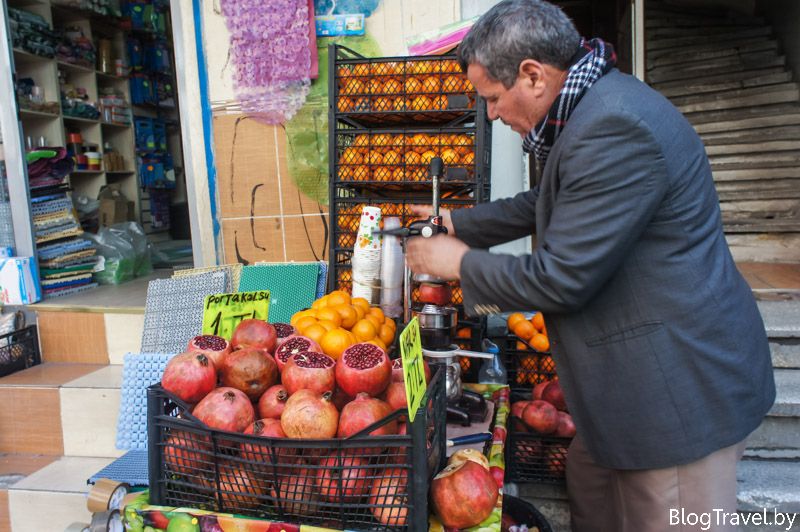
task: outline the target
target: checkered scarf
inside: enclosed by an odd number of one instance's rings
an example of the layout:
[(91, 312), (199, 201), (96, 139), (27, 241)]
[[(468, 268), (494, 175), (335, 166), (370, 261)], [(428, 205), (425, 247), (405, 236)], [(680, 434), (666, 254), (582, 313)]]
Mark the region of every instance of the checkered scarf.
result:
[(616, 63), (616, 55), (612, 45), (607, 43), (600, 39), (594, 39), (587, 41), (582, 38), (576, 55), (577, 59), (569, 69), (564, 85), (544, 120), (535, 126), (528, 134), (523, 141), (523, 148), (526, 152), (531, 153), (544, 165), (551, 148), (565, 125), (570, 115), (586, 91), (601, 77), (612, 69)]

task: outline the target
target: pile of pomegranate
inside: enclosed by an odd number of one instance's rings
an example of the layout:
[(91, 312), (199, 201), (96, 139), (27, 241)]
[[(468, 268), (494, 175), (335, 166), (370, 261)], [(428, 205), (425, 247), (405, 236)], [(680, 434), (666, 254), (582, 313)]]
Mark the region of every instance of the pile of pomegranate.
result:
[[(220, 337), (205, 335), (192, 338), (185, 352), (170, 359), (160, 381), (164, 389), (188, 404), (193, 416), (210, 428), (268, 438), (263, 444), (221, 440), (215, 452), (251, 461), (244, 467), (234, 460), (220, 464), (219, 487), (222, 501), (232, 509), (255, 508), (265, 503), (256, 496), (266, 495), (280, 501), (284, 513), (307, 516), (317, 511), (314, 502), (370, 502), (374, 517), (384, 525), (403, 526), (407, 518), (407, 468), (404, 448), (393, 448), (394, 454), (378, 444), (349, 449), (309, 448), (307, 443), (293, 447), (289, 439), (349, 438), (407, 405), (401, 365), (393, 365), (385, 350), (374, 342), (358, 342), (346, 347), (336, 359), (326, 354), (315, 340), (299, 334), (290, 324), (271, 324), (255, 319), (242, 320), (229, 342)], [(172, 429), (164, 444), (164, 463), (171, 474), (181, 475), (208, 488), (214, 485), (213, 476), (202, 477), (213, 455), (209, 438)], [(406, 434), (406, 422), (390, 419), (362, 437)], [(283, 469), (274, 482), (273, 468)], [(389, 462), (392, 468), (375, 471)], [(274, 443), (285, 438), (287, 443)]]

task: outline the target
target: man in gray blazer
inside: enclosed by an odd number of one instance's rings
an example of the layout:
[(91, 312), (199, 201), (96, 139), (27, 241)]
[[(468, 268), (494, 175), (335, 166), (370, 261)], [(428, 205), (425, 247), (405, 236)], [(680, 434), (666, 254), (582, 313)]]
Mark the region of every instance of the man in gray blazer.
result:
[[(736, 467), (747, 435), (757, 428), (776, 397), (765, 330), (751, 291), (736, 268), (724, 238), (717, 198), (704, 146), (689, 123), (666, 99), (638, 80), (615, 69), (613, 48), (600, 40), (584, 41), (559, 8), (539, 0), (509, 0), (499, 3), (478, 21), (459, 48), (459, 58), (476, 90), (486, 99), (489, 119), (500, 119), (522, 136), (525, 149), (537, 157), (544, 171), (536, 187), (510, 198), (444, 214), (450, 234), (410, 240), (406, 260), (413, 271), (461, 281), (466, 311), (473, 313), (534, 309), (543, 311), (560, 381), (578, 431), (567, 461), (567, 477), (574, 530), (635, 532), (681, 530), (680, 516), (689, 512), (710, 513), (714, 530), (732, 529), (714, 509), (736, 512)], [(536, 233), (537, 245), (531, 254), (519, 257), (489, 253), (488, 247)]]

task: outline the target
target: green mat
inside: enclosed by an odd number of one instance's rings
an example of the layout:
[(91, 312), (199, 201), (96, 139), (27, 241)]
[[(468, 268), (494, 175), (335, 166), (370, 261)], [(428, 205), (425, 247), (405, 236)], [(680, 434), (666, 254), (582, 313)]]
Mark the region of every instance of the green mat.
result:
[(269, 322), (274, 323), (280, 322), (287, 323), (295, 312), (310, 307), (315, 298), (319, 268), (319, 263), (280, 263), (249, 266), (243, 266), (238, 291), (243, 292), (262, 290), (270, 290)]

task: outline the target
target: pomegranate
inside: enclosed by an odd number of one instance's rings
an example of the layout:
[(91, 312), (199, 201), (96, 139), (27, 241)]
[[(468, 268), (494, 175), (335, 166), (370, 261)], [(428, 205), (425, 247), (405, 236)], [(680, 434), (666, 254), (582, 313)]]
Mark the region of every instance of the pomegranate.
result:
[(335, 456), (330, 456), (321, 461), (320, 465), (322, 469), (317, 470), (316, 481), (321, 496), (331, 502), (356, 503), (370, 491), (370, 479), (373, 474), (368, 461), (362, 458), (354, 456), (345, 456), (340, 459)]
[(280, 384), (276, 384), (267, 389), (258, 400), (257, 409), (260, 418), (270, 418), (279, 419), (289, 395), (284, 386)]
[(188, 352), (179, 354), (170, 359), (165, 368), (161, 382), (162, 388), (188, 403), (193, 404), (198, 402), (216, 387), (217, 372), (213, 362), (205, 354)]
[(387, 388), (391, 378), (391, 364), (384, 350), (376, 345), (368, 343), (358, 343), (346, 348), (336, 363), (335, 376), (337, 383), (347, 395), (354, 396), (361, 392), (365, 392), (372, 396), (377, 396)]
[(292, 325), (285, 323), (274, 323), (272, 324), (276, 331), (277, 340), (276, 341), (276, 348), (280, 346), (286, 339), (293, 335), (297, 334), (296, 329)]
[(282, 373), (286, 363), (291, 356), (300, 353), (309, 351), (319, 353), (323, 352), (320, 346), (314, 341), (306, 337), (298, 335), (293, 335), (286, 339), (275, 351), (275, 361), (277, 362), (279, 371)]
[(291, 438), (318, 439), (333, 438), (337, 432), (339, 413), (331, 401), (331, 392), (322, 394), (306, 389), (301, 389), (289, 397), (281, 417), (281, 425), (286, 435)]
[[(242, 433), (267, 438), (287, 438), (278, 419), (259, 419), (245, 429)], [(263, 445), (252, 443), (242, 443), (240, 446), (241, 457), (254, 462), (269, 464), (273, 462), (272, 455), (271, 446), (265, 442)], [(274, 453), (277, 461), (283, 462), (287, 459), (294, 456), (296, 450), (292, 448), (279, 448), (275, 447)]]
[(341, 412), (345, 405), (350, 402), (355, 398), (350, 396), (337, 387), (333, 394), (332, 401), (335, 406), (336, 406), (337, 410)]
[[(361, 392), (349, 403), (343, 408), (340, 416), (337, 437), (346, 438), (357, 433), (375, 422), (387, 416), (392, 412), (392, 408), (385, 402), (379, 399), (370, 397), (367, 393)], [(396, 420), (391, 421), (372, 431), (369, 435), (374, 436), (397, 434), (397, 424)]]
[(209, 459), (208, 454), (211, 450), (210, 442), (198, 435), (182, 431), (173, 430), (165, 442), (163, 450), (164, 454), (163, 460), (169, 471), (182, 475), (193, 476), (203, 472), (203, 462)]
[(317, 504), (318, 498), (316, 485), (313, 479), (313, 474), (308, 468), (300, 468), (297, 474), (281, 478), (276, 489), (271, 490), (272, 497), (276, 499), (275, 506), (283, 511), (283, 518), (294, 516), (304, 518), (313, 516), (318, 510)]
[(259, 496), (263, 496), (264, 486), (256, 480), (252, 474), (234, 464), (221, 464), (219, 470), (219, 494), (222, 505), (221, 511), (238, 513), (243, 509), (253, 509), (260, 505)]
[(403, 382), (391, 382), (385, 392), (383, 398), (389, 405), (393, 411), (407, 408), (407, 399), (405, 385)]
[(555, 476), (563, 476), (565, 472), (566, 466), (567, 452), (561, 444), (554, 443), (547, 446), (544, 450), (544, 460), (547, 466), (549, 472)]
[(370, 491), (369, 504), (374, 517), (385, 526), (398, 527), (406, 526), (409, 504), (407, 487), (408, 477), (406, 469), (392, 468), (383, 471), (382, 475), (373, 481)]
[(221, 337), (213, 335), (201, 335), (193, 337), (190, 341), (187, 348), (188, 352), (202, 353), (212, 360), (217, 368), (220, 366), (222, 359), (227, 353), (231, 351), (231, 347), (228, 341)]
[[(404, 377), (402, 363), (402, 359), (398, 357), (392, 361), (392, 373), (391, 382), (404, 382)], [(431, 377), (431, 370), (429, 365), (427, 361), (423, 360), (426, 383), (430, 383)]]
[(488, 469), (470, 460), (461, 463), (449, 465), (431, 480), (430, 494), (433, 508), (445, 527), (459, 529), (472, 527), (479, 524), (491, 514), (497, 502), (499, 491), (495, 480)]
[(552, 404), (542, 400), (537, 400), (532, 402), (523, 410), (522, 420), (532, 429), (541, 434), (549, 434), (555, 431), (558, 426), (558, 412)]
[(567, 411), (567, 407), (562, 389), (559, 381), (551, 381), (543, 390), (541, 399), (550, 403), (558, 410), (563, 411)]
[(442, 306), (449, 304), (451, 299), (451, 287), (447, 284), (421, 283), (419, 287), (419, 302)]
[(253, 347), (265, 350), (270, 353), (274, 351), (277, 340), (277, 333), (274, 326), (262, 320), (254, 319), (244, 319), (238, 324), (233, 333), (230, 344), (234, 350), (246, 347)]
[(570, 414), (559, 410), (558, 415), (558, 425), (554, 436), (569, 438), (576, 436), (576, 428), (573, 420)]
[(322, 353), (302, 352), (290, 357), (285, 366), (281, 376), (287, 392), (291, 395), (300, 389), (309, 389), (318, 393), (331, 392), (335, 389), (335, 377), (334, 373), (335, 361), (330, 357)]
[(552, 381), (546, 380), (535, 385), (532, 391), (532, 400), (542, 400), (542, 394), (544, 390)]
[(504, 481), (505, 471), (503, 468), (496, 466), (491, 466), (489, 469), (490, 473), (495, 481), (497, 485), (498, 489), (502, 489), (504, 485)]
[(237, 389), (229, 387), (219, 387), (207, 394), (195, 407), (192, 413), (196, 418), (206, 425), (215, 429), (236, 432), (240, 432), (255, 421), (255, 413), (251, 402), (244, 393)]
[(472, 448), (465, 448), (457, 451), (448, 459), (448, 465), (458, 464), (466, 460), (470, 460), (489, 470), (489, 460), (484, 454), (477, 450)]
[(220, 370), (220, 380), (223, 386), (232, 387), (244, 392), (252, 401), (257, 401), (266, 390), (278, 382), (278, 372), (276, 363), (271, 356), (260, 349), (251, 347), (245, 347), (231, 352), (224, 358)]
[(511, 416), (513, 417), (522, 418), (522, 413), (527, 405), (531, 403), (531, 401), (526, 401), (522, 400), (524, 401), (520, 401), (514, 402), (511, 406)]

